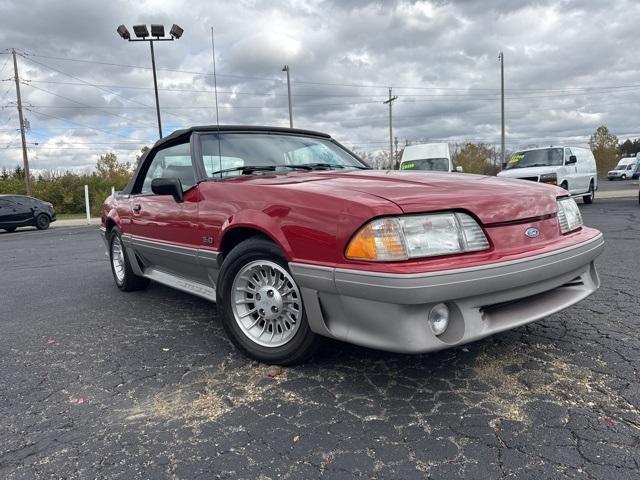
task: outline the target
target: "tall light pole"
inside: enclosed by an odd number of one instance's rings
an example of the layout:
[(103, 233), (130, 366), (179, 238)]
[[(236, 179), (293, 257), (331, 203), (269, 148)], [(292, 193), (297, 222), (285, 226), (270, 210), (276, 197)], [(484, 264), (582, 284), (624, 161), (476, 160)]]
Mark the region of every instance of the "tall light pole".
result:
[(11, 49), (14, 67), (14, 77), (16, 88), (17, 106), (19, 117), (22, 147), (23, 161), (23, 165), (25, 176), (26, 194), (30, 196), (31, 194), (31, 190), (30, 173), (26, 143), (26, 138), (25, 129), (26, 123), (23, 116), (19, 76), (15, 49)]
[(503, 52), (499, 52), (499, 57), (501, 68), (501, 168), (503, 168), (506, 162), (505, 153), (505, 121), (504, 98), (504, 57)]
[(287, 79), (288, 99), (289, 116), (290, 128), (293, 128), (292, 104), (291, 94), (290, 73), (289, 65), (285, 65), (282, 70), (286, 72)]
[(154, 41), (172, 41), (181, 37), (184, 31), (182, 28), (175, 24), (172, 25), (169, 38), (165, 38), (165, 30), (164, 25), (152, 24), (150, 34), (146, 25), (134, 25), (133, 29), (137, 39), (132, 39), (130, 33), (124, 25), (120, 25), (117, 29), (117, 33), (124, 39), (130, 42), (139, 42), (144, 41), (149, 42), (150, 46), (152, 65), (155, 97), (157, 118), (158, 124), (159, 137), (162, 138), (162, 130), (158, 91), (154, 49)]
[(392, 114), (392, 105), (393, 101), (397, 100), (398, 96), (392, 96), (392, 89), (393, 88), (389, 87), (389, 96), (388, 100), (384, 101), (383, 104), (389, 104), (389, 139), (390, 165), (390, 169), (393, 169), (393, 137)]

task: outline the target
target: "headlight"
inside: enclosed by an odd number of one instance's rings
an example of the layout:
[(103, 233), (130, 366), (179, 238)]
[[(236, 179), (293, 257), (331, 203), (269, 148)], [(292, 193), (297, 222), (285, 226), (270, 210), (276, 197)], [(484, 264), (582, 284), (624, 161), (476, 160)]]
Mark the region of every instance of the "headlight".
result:
[(348, 245), (345, 254), (348, 259), (379, 261), (396, 261), (442, 255), (478, 251), (488, 249), (489, 243), (481, 228), (472, 217), (463, 213), (444, 213), (442, 214), (416, 215), (384, 218), (373, 220), (356, 233)]
[(583, 225), (582, 217), (579, 209), (574, 199), (569, 197), (563, 198), (557, 201), (558, 207), (558, 217), (561, 233), (564, 234), (577, 229)]
[(553, 185), (557, 185), (557, 174), (555, 173), (550, 173), (546, 174), (541, 174), (539, 178), (539, 182)]

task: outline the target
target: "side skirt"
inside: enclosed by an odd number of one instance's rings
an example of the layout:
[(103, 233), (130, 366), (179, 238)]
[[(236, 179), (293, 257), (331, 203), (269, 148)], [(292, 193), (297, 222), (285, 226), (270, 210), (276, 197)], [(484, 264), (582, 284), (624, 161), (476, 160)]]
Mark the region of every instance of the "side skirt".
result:
[(167, 273), (151, 267), (144, 270), (143, 276), (157, 282), (175, 289), (198, 296), (215, 303), (216, 299), (216, 291), (213, 287)]

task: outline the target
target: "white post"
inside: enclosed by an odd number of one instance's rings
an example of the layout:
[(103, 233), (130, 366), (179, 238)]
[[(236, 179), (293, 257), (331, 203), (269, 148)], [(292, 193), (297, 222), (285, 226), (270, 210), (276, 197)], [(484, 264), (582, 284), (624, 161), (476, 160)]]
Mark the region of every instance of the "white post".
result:
[(90, 211), (89, 196), (89, 192), (88, 185), (84, 185), (85, 200), (87, 224), (90, 224)]
[(115, 194), (115, 190), (114, 186), (112, 186), (111, 191), (111, 195), (113, 198)]

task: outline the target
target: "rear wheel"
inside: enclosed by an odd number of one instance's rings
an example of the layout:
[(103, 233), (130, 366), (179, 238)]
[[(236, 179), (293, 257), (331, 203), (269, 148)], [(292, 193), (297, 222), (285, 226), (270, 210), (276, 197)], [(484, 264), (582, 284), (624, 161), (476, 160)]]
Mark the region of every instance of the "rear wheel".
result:
[(221, 268), (217, 302), (223, 326), (230, 339), (245, 355), (260, 361), (271, 364), (290, 365), (300, 363), (308, 359), (316, 352), (321, 339), (310, 329), (304, 308), (300, 290), (289, 270), (287, 261), (275, 244), (263, 238), (251, 238), (236, 246), (228, 255)]
[(122, 238), (117, 228), (113, 228), (110, 232), (109, 250), (109, 254), (112, 273), (117, 287), (123, 291), (133, 291), (143, 289), (147, 287), (149, 283), (149, 279), (135, 275), (133, 271), (125, 248), (122, 242)]
[(588, 195), (583, 196), (583, 200), (585, 204), (592, 204), (595, 198), (595, 190), (593, 180), (590, 184), (589, 193)]
[(566, 190), (568, 190), (568, 183), (565, 181), (561, 183), (560, 187)]
[(42, 230), (44, 230), (48, 228), (50, 224), (50, 219), (48, 215), (44, 214), (39, 214), (36, 218), (36, 225), (37, 229)]

